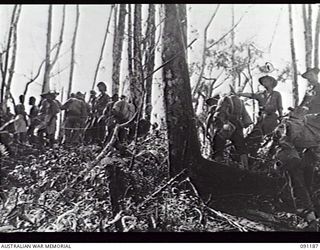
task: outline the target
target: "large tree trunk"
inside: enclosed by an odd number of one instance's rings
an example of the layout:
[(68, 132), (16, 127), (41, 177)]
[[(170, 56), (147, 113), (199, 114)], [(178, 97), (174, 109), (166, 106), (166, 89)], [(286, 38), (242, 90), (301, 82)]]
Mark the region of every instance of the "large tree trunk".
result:
[(130, 92), (131, 100), (135, 107), (138, 108), (140, 107), (140, 102), (143, 101), (143, 93), (144, 89), (143, 82), (143, 75), (142, 77), (143, 71), (142, 67), (141, 46), (141, 38), (142, 34), (141, 19), (141, 15), (142, 5), (140, 4), (135, 4), (134, 12), (134, 16), (133, 43), (133, 76), (130, 85)]
[(76, 8), (76, 16), (75, 27), (72, 40), (71, 51), (71, 58), (70, 67), (69, 82), (67, 96), (67, 98), (69, 98), (71, 94), (73, 77), (74, 70), (75, 58), (74, 60), (76, 42), (77, 34), (79, 23), (80, 14), (79, 5), (77, 5)]
[[(169, 149), (170, 175), (173, 176), (180, 172), (184, 168), (190, 168), (190, 164), (194, 163), (196, 159), (201, 158), (200, 147), (198, 140), (195, 124), (195, 115), (191, 101), (191, 91), (189, 75), (185, 54), (182, 53), (173, 61), (163, 67), (163, 79), (165, 84), (164, 95), (165, 100), (166, 120), (168, 132)], [(163, 33), (162, 37), (163, 41), (163, 48), (162, 57), (164, 63), (176, 55), (183, 47), (183, 36), (178, 22), (177, 7), (173, 5), (167, 4), (165, 6), (165, 20)]]
[(174, 176), (185, 168), (198, 188), (202, 196), (209, 194), (230, 194), (230, 193), (275, 194), (277, 189), (277, 182), (273, 179), (267, 177), (241, 170), (237, 168), (223, 165), (202, 158), (195, 123), (195, 116), (191, 101), (191, 91), (190, 82), (186, 60), (184, 53), (179, 53), (183, 47), (182, 35), (179, 26), (177, 15), (177, 8), (175, 5), (165, 4), (165, 17), (164, 28), (162, 37), (163, 41), (163, 47), (162, 58), (164, 63), (175, 57), (168, 63), (164, 64), (163, 69), (164, 90), (166, 118), (169, 146), (169, 159), (170, 175)]
[(106, 30), (105, 32), (103, 41), (98, 61), (96, 68), (94, 77), (92, 87), (92, 89), (94, 89), (96, 82), (97, 77), (99, 70), (101, 62), (103, 58), (104, 49), (106, 44), (107, 38), (109, 31), (110, 24), (113, 10), (114, 10), (115, 6), (113, 5), (112, 5), (110, 10), (107, 25)]
[[(113, 51), (113, 58), (112, 83), (112, 94), (117, 94), (119, 93), (119, 89), (120, 81), (119, 83), (120, 73), (121, 57), (122, 53), (124, 34), (125, 26), (126, 6), (125, 4), (120, 4), (118, 23), (115, 26), (114, 38)], [(116, 20), (118, 19), (115, 16)]]
[(177, 6), (178, 8), (178, 17), (180, 21), (180, 26), (183, 38), (183, 47), (185, 50), (185, 55), (187, 63), (188, 61), (188, 51), (186, 50), (187, 42), (188, 44), (187, 38), (188, 30), (187, 13), (187, 9), (186, 4), (181, 4)]
[[(146, 50), (147, 50), (145, 59), (146, 69), (146, 76), (151, 74), (153, 72), (155, 63), (155, 9), (155, 5), (153, 4), (149, 4), (148, 17), (147, 23), (148, 23), (147, 29), (146, 32), (146, 40), (147, 38), (146, 45)], [(146, 79), (146, 103), (145, 116), (148, 121), (152, 120), (151, 119), (152, 105), (151, 99), (152, 95), (152, 89), (153, 77), (150, 77)]]
[(290, 35), (290, 43), (292, 62), (293, 76), (293, 80), (292, 84), (293, 88), (292, 88), (294, 107), (295, 107), (299, 105), (299, 100), (298, 83), (298, 79), (297, 74), (298, 76), (296, 60), (296, 55), (294, 41), (293, 25), (292, 12), (292, 8), (291, 4), (288, 4), (289, 23)]

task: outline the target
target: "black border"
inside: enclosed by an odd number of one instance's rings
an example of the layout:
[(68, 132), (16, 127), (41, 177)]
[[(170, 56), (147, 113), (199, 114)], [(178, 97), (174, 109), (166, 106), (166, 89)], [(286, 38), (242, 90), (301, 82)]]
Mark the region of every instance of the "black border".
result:
[(70, 233), (67, 232), (63, 233), (0, 233), (0, 243), (24, 243), (28, 242), (33, 243), (49, 243), (53, 242), (58, 243), (316, 243), (320, 242), (320, 234), (316, 232), (239, 232), (197, 233), (190, 232), (178, 233), (171, 233), (167, 232), (163, 233)]

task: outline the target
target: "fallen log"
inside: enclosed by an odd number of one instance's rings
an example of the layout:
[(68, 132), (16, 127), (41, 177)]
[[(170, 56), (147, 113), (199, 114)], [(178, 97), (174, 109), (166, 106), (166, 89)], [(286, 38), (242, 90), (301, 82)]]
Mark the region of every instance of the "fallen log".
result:
[(205, 200), (210, 196), (223, 195), (235, 193), (262, 195), (268, 195), (276, 197), (277, 193), (284, 184), (284, 180), (281, 178), (273, 178), (261, 173), (255, 173), (232, 166), (230, 166), (207, 160), (202, 158), (198, 162), (193, 164), (194, 165), (193, 170), (190, 175), (191, 180), (195, 185), (201, 197)]

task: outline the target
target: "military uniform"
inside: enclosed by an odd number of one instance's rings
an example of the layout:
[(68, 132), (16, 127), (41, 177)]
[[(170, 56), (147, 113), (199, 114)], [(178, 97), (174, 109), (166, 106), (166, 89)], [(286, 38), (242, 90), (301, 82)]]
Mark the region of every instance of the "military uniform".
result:
[(26, 138), (27, 128), (28, 124), (27, 122), (25, 108), (23, 104), (17, 104), (15, 108), (16, 115), (14, 121), (15, 132), (17, 139), (19, 142), (24, 143)]
[(40, 122), (40, 120), (38, 116), (39, 112), (39, 108), (35, 105), (32, 105), (32, 106), (29, 113), (30, 127), (29, 125), (28, 131), (27, 133), (30, 138), (31, 141), (35, 140), (34, 139), (34, 131), (36, 127)]
[(93, 119), (91, 129), (90, 129), (92, 134), (93, 140), (94, 141), (100, 144), (102, 144), (103, 141), (106, 133), (106, 129), (105, 124), (103, 117), (103, 112), (107, 105), (110, 100), (110, 98), (106, 93), (106, 84), (100, 81), (97, 85), (100, 92), (100, 94), (96, 97), (94, 105), (93, 114)]
[(276, 158), (280, 161), (284, 171), (287, 173), (287, 180), (295, 203), (295, 207), (298, 213), (302, 215), (312, 213), (315, 209), (311, 196), (312, 192), (312, 187), (311, 187), (314, 168), (316, 163), (320, 161), (320, 116), (316, 114), (310, 114), (302, 117), (293, 117), (285, 118), (276, 130), (276, 135), (280, 135), (279, 144), (280, 146), (276, 154)]
[[(49, 140), (49, 144), (53, 145), (56, 129), (57, 115), (60, 111), (60, 109), (61, 105), (59, 101), (54, 99), (57, 94), (58, 93), (52, 92), (47, 92), (49, 93), (42, 94), (42, 97), (46, 98), (41, 101), (40, 112), (40, 118), (42, 118), (42, 122), (41, 123), (37, 128), (38, 133), (40, 133), (40, 139), (42, 139), (43, 135), (44, 132)], [(49, 100), (48, 98), (47, 100), (47, 96), (51, 96)]]
[(282, 117), (282, 109), (283, 111), (281, 94), (279, 92), (272, 90), (276, 87), (277, 83), (276, 79), (270, 76), (264, 76), (259, 78), (259, 83), (267, 89), (265, 91), (258, 93), (239, 93), (239, 95), (257, 100), (259, 105), (259, 115), (258, 120), (253, 129), (246, 138), (246, 140), (248, 147), (248, 151), (252, 156), (256, 155), (259, 148), (260, 148), (263, 136), (272, 133), (279, 123), (278, 120), (280, 115)]
[(66, 114), (65, 112), (66, 117), (64, 123), (64, 129), (65, 134), (63, 142), (66, 143), (78, 143), (80, 138), (80, 130), (82, 125), (83, 119), (87, 117), (87, 108), (84, 102), (83, 101), (73, 97), (68, 99), (65, 104), (62, 105), (61, 110), (65, 110)]
[(308, 90), (303, 100), (300, 105), (301, 106), (305, 106), (309, 109), (307, 113), (310, 114), (316, 113), (320, 113), (320, 84), (317, 79), (317, 76), (319, 72), (319, 69), (315, 68), (311, 68), (313, 69), (308, 69), (303, 75), (302, 73), (302, 77), (308, 80), (310, 85), (313, 86), (312, 90)]
[(282, 103), (282, 99), (281, 94), (277, 91), (273, 91), (270, 93), (266, 91), (260, 93), (252, 94), (252, 98), (258, 101), (259, 104), (260, 116), (258, 120), (258, 125), (261, 129), (262, 130), (262, 134), (265, 135), (271, 133), (277, 126), (279, 124), (278, 119), (279, 116), (275, 113), (279, 110), (283, 110)]
[(247, 168), (246, 147), (243, 132), (243, 128), (248, 127), (252, 122), (252, 121), (245, 108), (243, 101), (238, 97), (234, 95), (221, 98), (218, 103), (214, 113), (213, 118), (218, 119), (222, 123), (217, 130), (213, 137), (212, 142), (212, 147), (215, 153), (214, 154), (216, 158), (222, 157), (224, 148), (226, 143), (226, 140), (230, 140), (234, 145), (237, 152), (240, 156), (242, 162)]

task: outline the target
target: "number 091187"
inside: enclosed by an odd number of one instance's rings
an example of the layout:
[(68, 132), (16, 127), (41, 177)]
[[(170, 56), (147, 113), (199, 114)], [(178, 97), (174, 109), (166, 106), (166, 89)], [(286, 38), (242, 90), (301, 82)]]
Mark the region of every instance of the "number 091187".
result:
[(300, 248), (305, 249), (313, 249), (318, 248), (318, 245), (320, 244), (312, 243), (306, 243), (304, 244), (300, 244)]

